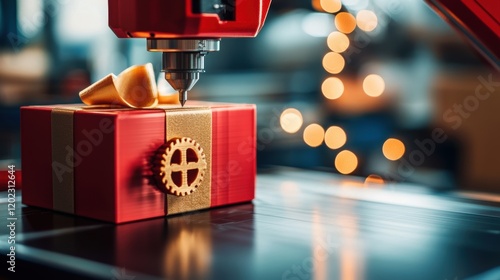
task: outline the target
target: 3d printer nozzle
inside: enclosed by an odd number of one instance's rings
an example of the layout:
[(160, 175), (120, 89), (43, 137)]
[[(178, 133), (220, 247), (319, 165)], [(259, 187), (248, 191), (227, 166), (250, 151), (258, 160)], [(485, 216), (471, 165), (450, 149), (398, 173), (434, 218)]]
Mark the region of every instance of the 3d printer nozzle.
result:
[(195, 84), (199, 79), (200, 73), (204, 72), (204, 56), (209, 52), (220, 50), (220, 39), (148, 39), (148, 51), (159, 51), (163, 52), (162, 61), (162, 69), (165, 73), (165, 78), (172, 87), (179, 92), (179, 101), (183, 107), (187, 99), (187, 93)]

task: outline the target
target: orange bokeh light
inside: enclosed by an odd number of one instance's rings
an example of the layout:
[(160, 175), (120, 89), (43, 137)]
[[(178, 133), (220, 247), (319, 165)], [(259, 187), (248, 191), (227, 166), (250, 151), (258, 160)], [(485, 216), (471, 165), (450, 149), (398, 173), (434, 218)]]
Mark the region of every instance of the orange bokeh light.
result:
[(340, 32), (336, 31), (330, 33), (327, 39), (327, 44), (330, 49), (335, 52), (339, 53), (343, 52), (349, 47), (350, 43), (349, 38), (344, 34)]
[(342, 95), (344, 91), (344, 87), (343, 83), (339, 78), (335, 77), (329, 77), (323, 82), (321, 87), (323, 95), (327, 98), (330, 99), (337, 99), (342, 96)]
[(331, 13), (335, 13), (339, 11), (341, 9), (342, 5), (340, 0), (313, 0), (312, 3), (313, 7), (317, 10), (326, 12)]
[(345, 132), (341, 127), (337, 126), (332, 126), (327, 129), (327, 130), (325, 134), (325, 144), (331, 149), (337, 149), (341, 147), (346, 143), (347, 139), (346, 133)]
[(348, 34), (352, 32), (356, 27), (356, 21), (355, 17), (351, 14), (347, 12), (339, 12), (335, 17), (335, 25), (338, 30), (343, 33)]
[(328, 72), (333, 74), (337, 74), (341, 72), (343, 69), (345, 65), (345, 61), (343, 57), (339, 54), (334, 52), (328, 52), (323, 58), (322, 64), (323, 64), (324, 69)]
[(355, 154), (352, 152), (348, 150), (343, 150), (336, 156), (335, 161), (335, 166), (338, 171), (343, 174), (349, 174), (351, 173), (357, 168), (358, 164), (358, 160)]
[(401, 140), (393, 138), (388, 138), (384, 143), (382, 149), (382, 151), (385, 157), (390, 160), (394, 161), (399, 159), (404, 155), (405, 151), (405, 146), (403, 142)]
[(384, 184), (384, 181), (382, 177), (378, 175), (371, 174), (365, 179), (364, 183), (365, 185), (380, 184)]
[(325, 131), (324, 130), (319, 124), (310, 124), (310, 125), (306, 127), (303, 134), (303, 138), (306, 144), (312, 147), (317, 147), (321, 145), (323, 143)]
[(384, 92), (385, 88), (385, 83), (384, 79), (380, 76), (375, 74), (369, 74), (363, 81), (363, 89), (367, 95), (373, 97), (377, 97), (381, 95)]

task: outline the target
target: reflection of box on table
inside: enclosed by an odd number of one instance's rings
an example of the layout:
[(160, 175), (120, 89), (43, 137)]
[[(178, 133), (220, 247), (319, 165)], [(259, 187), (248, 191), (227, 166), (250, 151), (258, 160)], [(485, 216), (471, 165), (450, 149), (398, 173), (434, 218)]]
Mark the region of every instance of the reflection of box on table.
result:
[(194, 106), (182, 109), (177, 106), (167, 106), (148, 110), (116, 109), (100, 106), (64, 105), (22, 107), (21, 112), (23, 191), (23, 203), (111, 222), (118, 223), (179, 213), (248, 201), (254, 198), (255, 178), (255, 105), (246, 105), (193, 102)]

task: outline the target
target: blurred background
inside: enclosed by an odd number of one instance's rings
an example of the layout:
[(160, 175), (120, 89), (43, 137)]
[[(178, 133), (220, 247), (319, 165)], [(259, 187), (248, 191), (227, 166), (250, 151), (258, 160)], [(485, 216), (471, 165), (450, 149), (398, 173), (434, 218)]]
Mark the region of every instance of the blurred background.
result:
[[(421, 0), (273, 0), (266, 24), (257, 38), (223, 39), (220, 52), (210, 53), (205, 59), (206, 71), (190, 95), (189, 99), (258, 104), (258, 168), (262, 172), (273, 166), (287, 166), (361, 176), (371, 183), (390, 181), (424, 184), (440, 190), (458, 188), (500, 192), (500, 118), (499, 75), (458, 33), (453, 30)], [(79, 102), (78, 91), (111, 72), (117, 74), (130, 65), (152, 62), (156, 70), (160, 69), (161, 54), (146, 52), (146, 41), (142, 39), (118, 39), (107, 26), (107, 0), (0, 0), (0, 164), (20, 163), (19, 107), (25, 105), (72, 103)], [(172, 90), (158, 72), (161, 94), (172, 94)]]

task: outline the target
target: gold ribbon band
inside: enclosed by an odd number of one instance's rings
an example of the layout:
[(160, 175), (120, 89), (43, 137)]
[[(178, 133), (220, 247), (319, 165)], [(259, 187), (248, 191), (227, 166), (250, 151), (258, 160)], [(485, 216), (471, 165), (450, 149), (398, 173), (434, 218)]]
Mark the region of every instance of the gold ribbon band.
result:
[[(52, 183), (53, 209), (68, 213), (74, 213), (74, 166), (73, 157), (74, 159), (73, 118), (74, 112), (82, 109), (77, 107), (62, 107), (51, 110), (51, 135), (52, 157)], [(71, 172), (62, 172), (63, 169), (71, 169)]]
[(206, 156), (207, 165), (207, 169), (201, 182), (196, 191), (189, 195), (183, 196), (166, 195), (166, 214), (168, 215), (190, 211), (209, 208), (211, 204), (211, 158), (212, 136), (212, 113), (210, 109), (206, 108), (186, 108), (182, 109), (179, 108), (175, 109), (165, 109), (166, 119), (166, 141), (177, 138), (186, 137), (193, 139), (201, 145)]
[(108, 105), (99, 105), (89, 106), (74, 104), (54, 108), (51, 112), (51, 142), (52, 164), (52, 187), (53, 209), (62, 212), (71, 213), (75, 213), (74, 198), (74, 172), (75, 164), (74, 160), (75, 156), (74, 137), (74, 112), (81, 110), (93, 110), (106, 109), (131, 110), (123, 107), (118, 108)]

